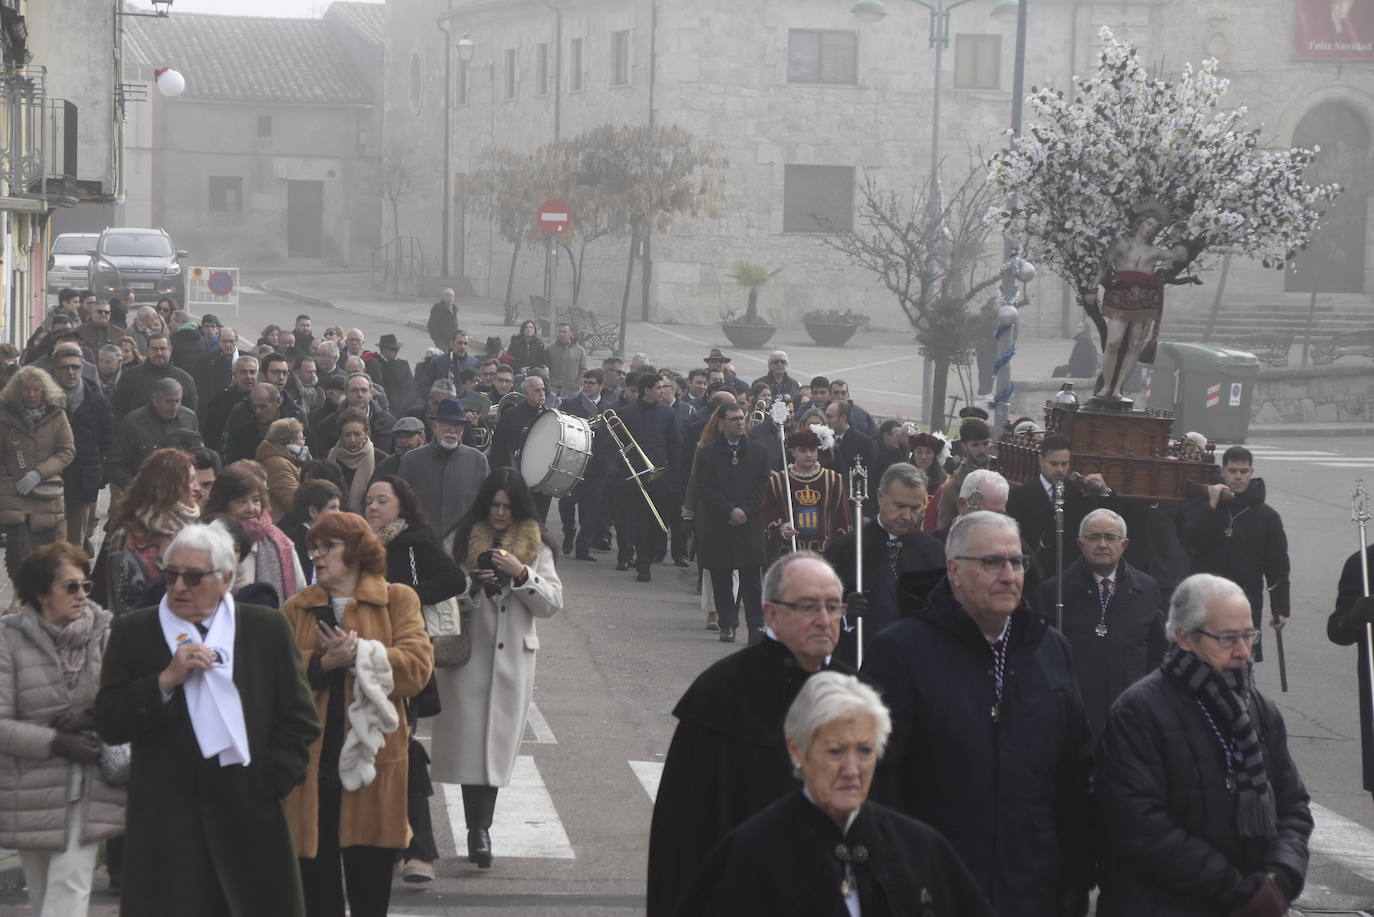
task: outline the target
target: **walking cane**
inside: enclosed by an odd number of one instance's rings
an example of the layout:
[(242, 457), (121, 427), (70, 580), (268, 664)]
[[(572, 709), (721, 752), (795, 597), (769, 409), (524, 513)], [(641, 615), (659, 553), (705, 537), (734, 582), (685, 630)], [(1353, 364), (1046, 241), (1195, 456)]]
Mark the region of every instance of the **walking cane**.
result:
[(776, 427), (782, 449), (783, 463), (782, 474), (783, 492), (788, 508), (788, 520), (793, 532), (791, 539), (792, 553), (797, 551), (797, 545), (795, 519), (789, 475), (787, 468), (787, 460), (785, 426), (788, 414), (787, 404), (780, 398), (776, 398), (771, 409), (771, 418)]
[[(1363, 596), (1367, 598), (1371, 595), (1368, 559), (1367, 526), (1370, 519), (1369, 506), (1369, 495), (1362, 478), (1357, 478), (1355, 490), (1352, 496), (1352, 521), (1358, 526), (1359, 554)], [(1374, 692), (1374, 625), (1365, 623), (1365, 674), (1372, 692)]]
[[(868, 496), (868, 472), (860, 457), (856, 455), (850, 476), (850, 499), (853, 504), (855, 524), (855, 594), (861, 594), (863, 589), (862, 546), (862, 535), (863, 525), (862, 506)], [(856, 666), (862, 667), (864, 649), (863, 636), (863, 616), (856, 618)]]

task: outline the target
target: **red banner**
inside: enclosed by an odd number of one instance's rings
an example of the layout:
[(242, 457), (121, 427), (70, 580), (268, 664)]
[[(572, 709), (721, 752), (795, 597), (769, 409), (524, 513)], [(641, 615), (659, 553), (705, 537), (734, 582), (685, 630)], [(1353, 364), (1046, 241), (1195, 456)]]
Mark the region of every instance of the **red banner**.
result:
[(1298, 0), (1294, 55), (1295, 59), (1346, 61), (1374, 61), (1374, 0)]

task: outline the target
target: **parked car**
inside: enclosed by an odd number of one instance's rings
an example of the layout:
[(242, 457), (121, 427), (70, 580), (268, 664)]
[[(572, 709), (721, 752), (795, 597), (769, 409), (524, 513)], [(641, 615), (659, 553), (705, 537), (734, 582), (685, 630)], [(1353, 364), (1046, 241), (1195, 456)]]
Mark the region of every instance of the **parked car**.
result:
[(99, 237), (99, 233), (65, 233), (57, 236), (53, 244), (48, 262), (46, 288), (49, 293), (56, 293), (65, 288), (82, 289), (86, 287), (89, 277), (90, 250), (94, 248)]
[(187, 256), (187, 252), (175, 249), (169, 235), (162, 229), (121, 227), (105, 229), (100, 235), (96, 247), (90, 252), (89, 287), (103, 300), (122, 288), (138, 292), (140, 303), (165, 295), (173, 296), (180, 303), (184, 302), (185, 281), (179, 261)]

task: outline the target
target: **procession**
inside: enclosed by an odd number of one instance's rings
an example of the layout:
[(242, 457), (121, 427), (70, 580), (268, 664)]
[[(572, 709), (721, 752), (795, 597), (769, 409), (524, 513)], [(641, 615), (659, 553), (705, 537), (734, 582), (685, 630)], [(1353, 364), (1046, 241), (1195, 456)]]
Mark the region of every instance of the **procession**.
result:
[(1374, 1), (1285, 0), (1293, 33), (1232, 23), (1218, 0), (1147, 16), (1002, 0), (980, 26), (965, 1), (910, 8), (882, 0), (764, 0), (757, 11), (723, 5), (509, 0), (515, 19), (485, 1), (149, 0), (149, 4), (13, 0), (0, 27), (0, 546), (0, 916), (372, 917), (469, 914), (854, 917), (1259, 916), (1374, 912), (1374, 484), (1374, 303), (1367, 291), (1370, 135), (1358, 95)]

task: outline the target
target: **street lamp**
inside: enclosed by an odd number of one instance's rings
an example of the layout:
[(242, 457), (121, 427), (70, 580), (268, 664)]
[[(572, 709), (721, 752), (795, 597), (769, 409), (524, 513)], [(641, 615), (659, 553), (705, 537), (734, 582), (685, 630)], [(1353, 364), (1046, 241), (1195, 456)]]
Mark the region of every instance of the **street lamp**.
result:
[(151, 0), (153, 11), (149, 12), (126, 11), (121, 9), (116, 8), (116, 15), (121, 16), (155, 18), (167, 18), (170, 14), (170, 9), (174, 0)]
[(161, 95), (168, 98), (174, 98), (179, 96), (184, 92), (186, 85), (184, 76), (178, 71), (169, 67), (165, 66), (155, 69), (155, 82), (158, 90)]

